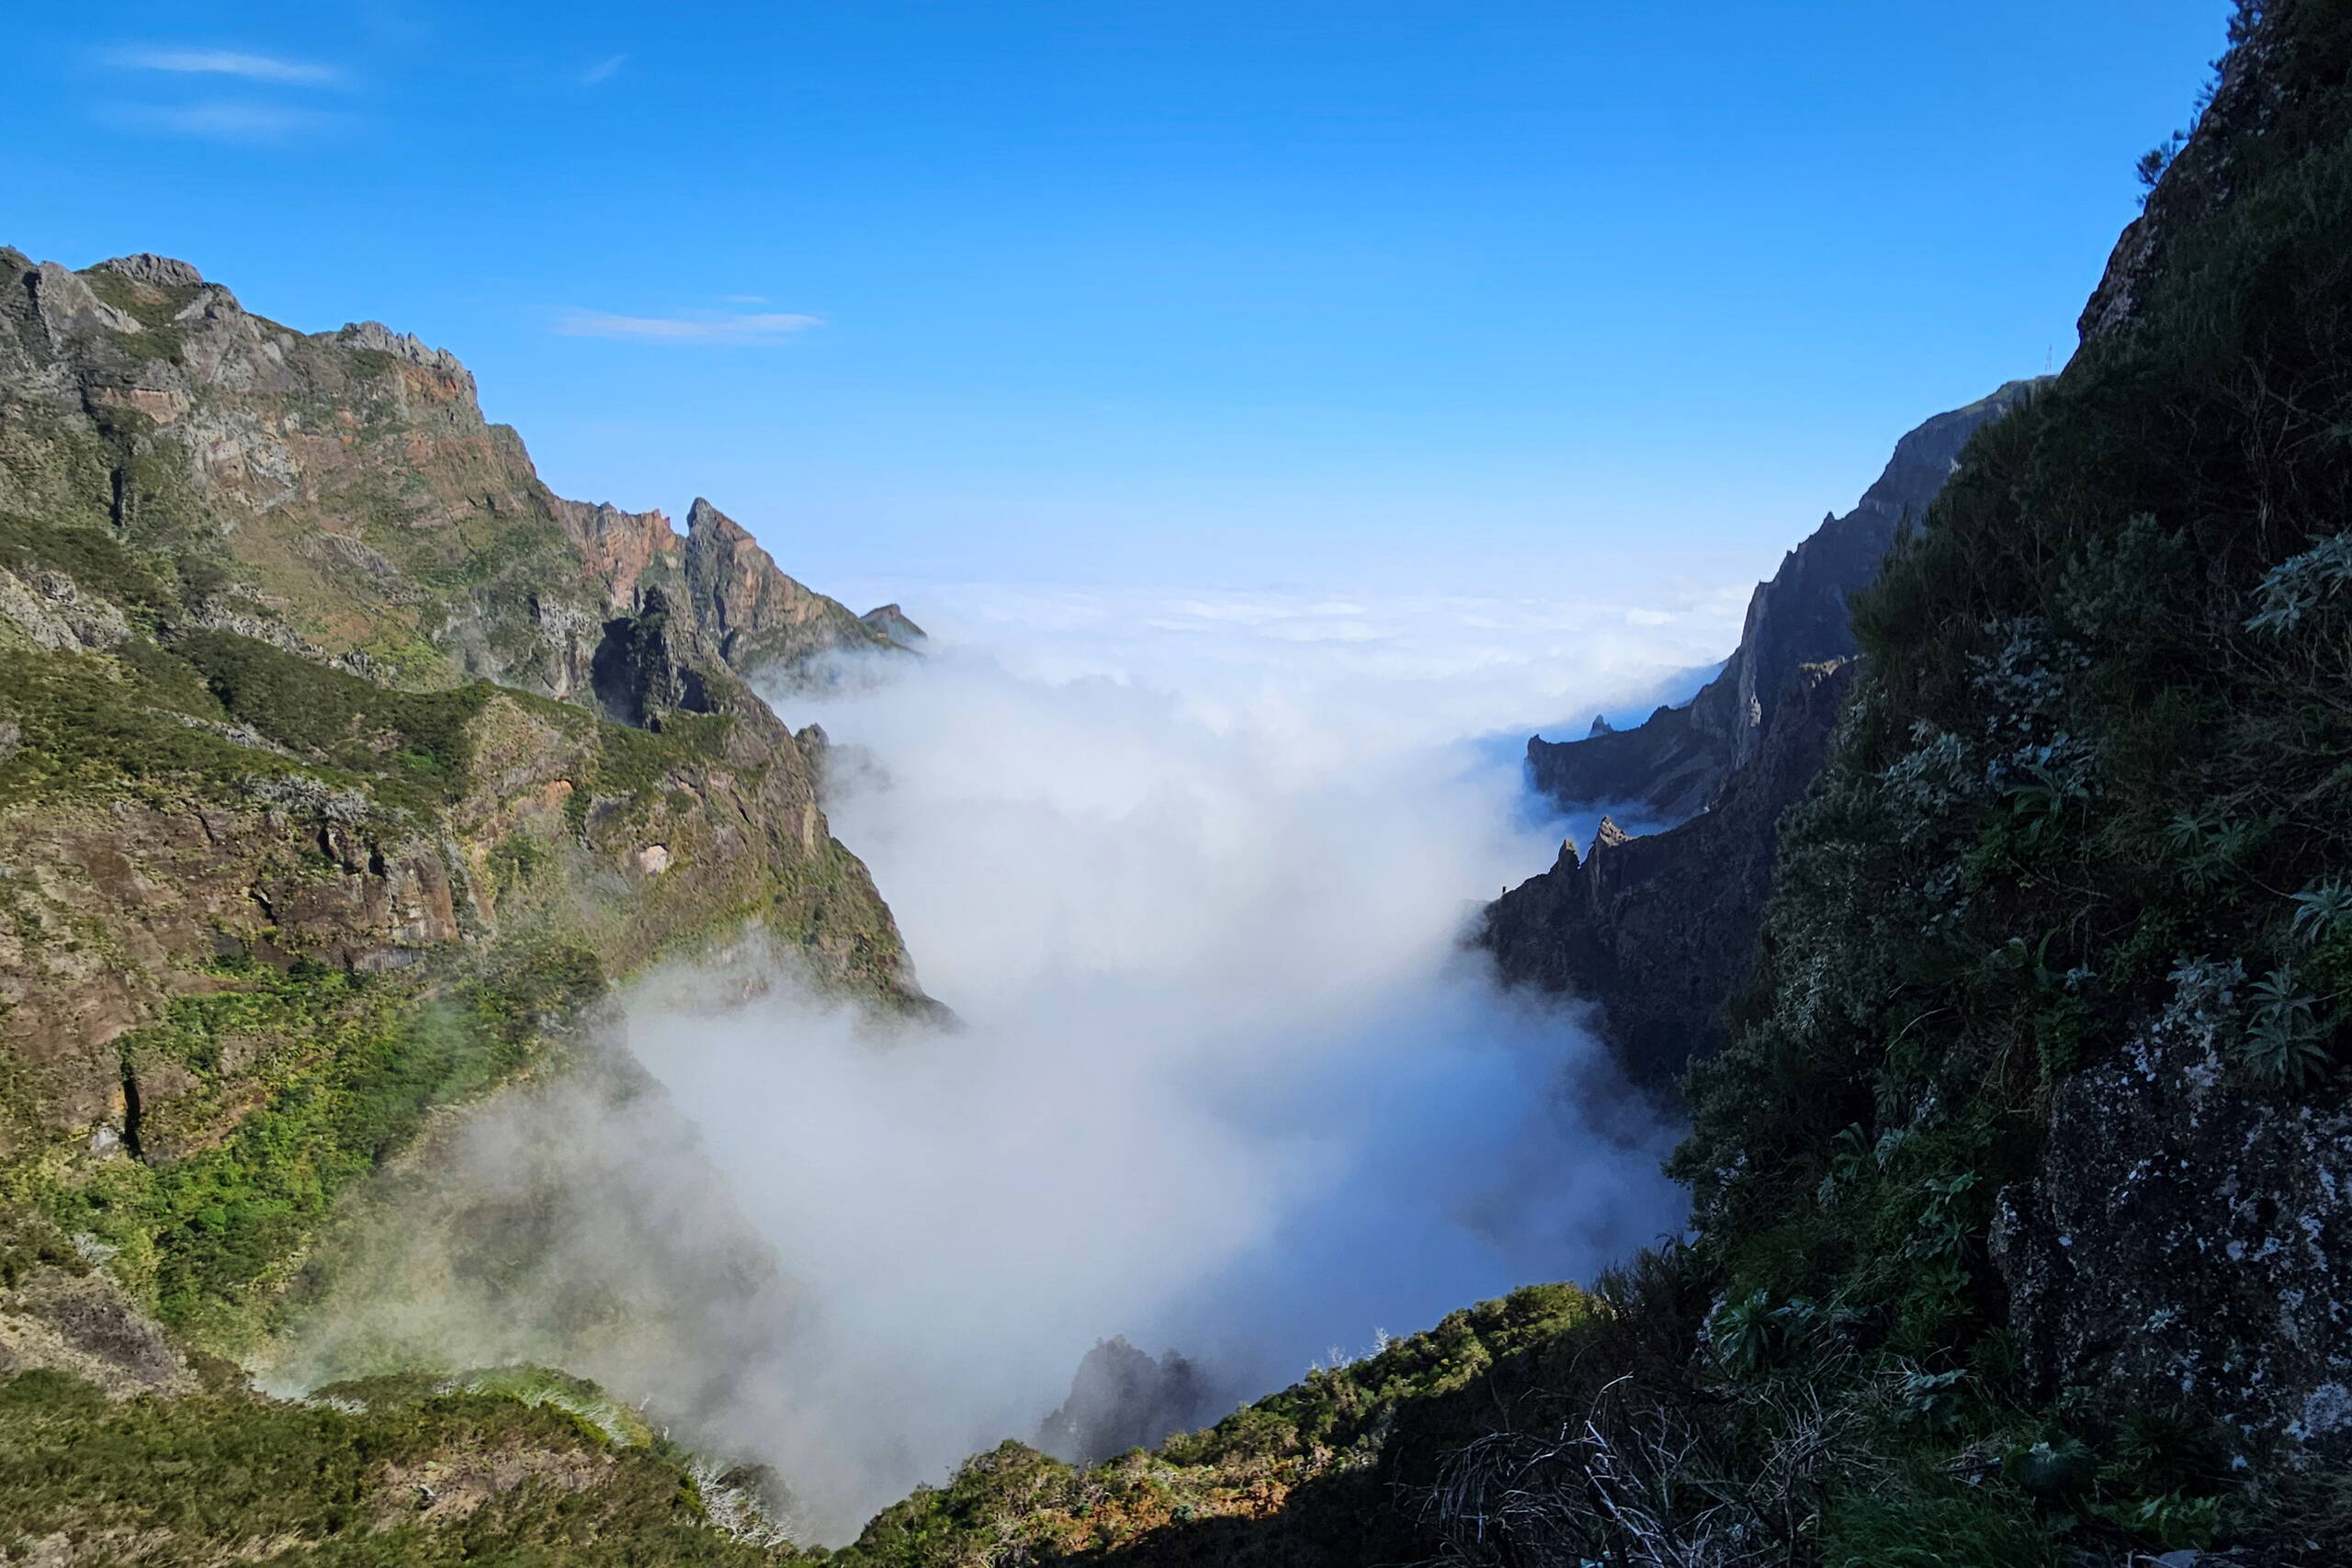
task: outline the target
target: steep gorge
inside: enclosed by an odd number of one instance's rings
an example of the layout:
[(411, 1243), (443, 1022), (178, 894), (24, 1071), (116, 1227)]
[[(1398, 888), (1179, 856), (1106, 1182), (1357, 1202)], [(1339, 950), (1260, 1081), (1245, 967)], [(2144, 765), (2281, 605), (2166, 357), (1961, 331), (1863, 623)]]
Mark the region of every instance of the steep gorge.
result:
[[(1857, 663), (1798, 659), (1798, 685), (1732, 678), (1727, 728), (1634, 793), (1709, 810), (1674, 831), (1563, 858), (1507, 948), (1552, 963), (1572, 898), (1647, 885), (1688, 908), (1698, 866), (1734, 863), (1753, 944), (1722, 914), (1690, 921), (1747, 980), (1687, 1077), (1696, 1231), (1583, 1288), (1530, 1285), (1148, 1450), (1075, 1466), (1010, 1441), (882, 1513), (834, 1562), (900, 1565), (1091, 1562), (1979, 1565), (2336, 1564), (2352, 1553), (2347, 1301), (2352, 880), (2352, 10), (2328, 0), (2242, 6), (2211, 104), (2117, 251), (2066, 373), (1980, 432), (1851, 615)], [(615, 966), (753, 915), (823, 976), (900, 1014), (925, 1010), (873, 887), (826, 831), (804, 750), (743, 686), (741, 672), (836, 637), (900, 640), (903, 616), (839, 615), (786, 593), (713, 518), (706, 568), (640, 518), (537, 501), (512, 439), (469, 424), (455, 364), (382, 333), (276, 337), (172, 264), (135, 257), (85, 275), (17, 267), (23, 394), (4, 404), (8, 483), (4, 800), (11, 1002), (0, 1268), (0, 1491), (40, 1561), (775, 1561), (803, 1556), (733, 1511), (746, 1478), (700, 1472), (603, 1393), (550, 1374), (369, 1380), (305, 1405), (260, 1401), (196, 1347), (238, 1342), (340, 1190), (413, 1136), (426, 1111), (528, 1066)], [(240, 401), (277, 364), (303, 389), (344, 378), (312, 468), (311, 410)]]

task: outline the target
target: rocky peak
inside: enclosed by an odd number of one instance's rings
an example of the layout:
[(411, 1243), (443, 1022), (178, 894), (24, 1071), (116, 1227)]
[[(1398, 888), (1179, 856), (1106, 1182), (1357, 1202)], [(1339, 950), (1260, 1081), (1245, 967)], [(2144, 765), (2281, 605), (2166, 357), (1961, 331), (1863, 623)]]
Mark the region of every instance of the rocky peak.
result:
[(729, 547), (747, 546), (757, 548), (753, 536), (741, 525), (722, 512), (705, 497), (696, 496), (691, 503), (687, 517), (687, 531), (689, 537), (705, 537)]
[(1194, 1424), (1207, 1390), (1190, 1360), (1171, 1349), (1156, 1359), (1120, 1336), (1097, 1343), (1081, 1361), (1067, 1401), (1042, 1422), (1036, 1446), (1069, 1461), (1095, 1463), (1133, 1448), (1148, 1447)]
[(112, 258), (97, 265), (103, 268), (117, 274), (132, 282), (162, 288), (190, 288), (201, 285), (205, 281), (198, 269), (187, 262), (145, 252)]
[(902, 613), (899, 604), (892, 603), (870, 610), (859, 618), (865, 626), (902, 648), (912, 649), (927, 640), (928, 633)]
[(1849, 619), (1849, 598), (1873, 581), (1904, 525), (1919, 521), (1946, 481), (1970, 436), (2041, 383), (2017, 380), (1971, 405), (1932, 417), (1899, 440), (1884, 469), (1848, 515), (1831, 517), (1786, 555), (1777, 572), (1752, 594), (1739, 643), (1720, 674), (1682, 707), (1658, 709), (1641, 726), (1620, 731), (1600, 723), (1583, 739), (1556, 743), (1534, 737), (1529, 743), (1529, 772), (1534, 786), (1566, 806), (1638, 801), (1660, 817), (1679, 818), (1700, 812), (1756, 754), (1775, 705), (1805, 663), (1851, 657), (1857, 651)]
[(591, 503), (560, 499), (555, 502), (556, 516), (578, 545), (591, 572), (604, 586), (606, 608), (623, 611), (640, 604), (644, 590), (653, 583), (676, 581), (682, 575), (684, 543), (662, 510), (633, 513), (607, 502)]
[(695, 619), (727, 664), (749, 677), (800, 663), (812, 654), (834, 649), (892, 647), (891, 639), (835, 601), (815, 592), (781, 571), (751, 533), (704, 498), (696, 498), (688, 513), (684, 561), (684, 582)]
[(456, 355), (447, 350), (431, 348), (413, 333), (398, 333), (377, 321), (347, 323), (334, 336), (338, 343), (355, 349), (384, 353), (413, 365), (447, 375), (464, 378), (469, 388), (473, 379)]
[(1612, 850), (1629, 841), (1633, 836), (1623, 831), (1611, 818), (1603, 815), (1596, 830), (1593, 850), (1595, 855), (1605, 850)]

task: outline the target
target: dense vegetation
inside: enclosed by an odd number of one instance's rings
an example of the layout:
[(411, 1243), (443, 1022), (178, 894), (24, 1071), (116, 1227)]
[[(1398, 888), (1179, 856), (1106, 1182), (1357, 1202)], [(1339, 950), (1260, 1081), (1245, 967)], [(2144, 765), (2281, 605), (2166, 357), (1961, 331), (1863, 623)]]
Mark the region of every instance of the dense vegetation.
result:
[[(2035, 1562), (2078, 1537), (2118, 1529), (2179, 1545), (2227, 1518), (2222, 1440), (2194, 1406), (2051, 1406), (2020, 1373), (1987, 1243), (1998, 1194), (2035, 1172), (2056, 1088), (2167, 1018), (2217, 1024), (2234, 1095), (2288, 1108), (2341, 1103), (2344, 1026), (2352, 1014), (2352, 146), (2346, 140), (2352, 21), (2337, 4), (2277, 7), (2256, 123), (2214, 126), (2181, 179), (2229, 177), (2188, 219), (2177, 200), (2130, 324), (2092, 340), (2059, 383), (1981, 435), (1924, 527), (1855, 611), (1866, 662), (1827, 772), (1787, 825), (1760, 966), (1735, 1048), (1693, 1076), (1695, 1133), (1677, 1161), (1698, 1198), (1702, 1257), (1728, 1298), (1713, 1327), (1731, 1359), (1758, 1376), (1821, 1377), (1821, 1345), (1854, 1359), (1846, 1387), (1900, 1377), (1916, 1418), (1872, 1485), (1828, 1500), (1822, 1545), (1830, 1561), (1962, 1532), (1936, 1561)], [(1999, 1463), (2021, 1492), (1951, 1484), (1973, 1459)], [(2347, 1523), (2324, 1498), (2289, 1535), (2338, 1540)]]
[[(217, 1371), (210, 1388), (176, 1398), (111, 1402), (86, 1382), (40, 1370), (0, 1381), (0, 1517), (12, 1539), (78, 1542), (78, 1562), (175, 1565), (256, 1562), (310, 1568), (385, 1568), (490, 1562), (533, 1568), (587, 1562), (738, 1568), (777, 1562), (779, 1551), (711, 1528), (711, 1508), (687, 1459), (665, 1444), (629, 1433), (617, 1439), (592, 1419), (603, 1401), (591, 1384), (526, 1399), (426, 1382), (356, 1385), (300, 1405), (260, 1399)], [(707, 1487), (724, 1507), (725, 1488)]]
[(1628, 1362), (1662, 1319), (1633, 1305), (1641, 1290), (1630, 1278), (1611, 1277), (1594, 1296), (1568, 1286), (1536, 1286), (1451, 1315), (1429, 1331), (1390, 1343), (1364, 1359), (1316, 1369), (1300, 1384), (1238, 1411), (1212, 1427), (1089, 1468), (1072, 1467), (1013, 1441), (969, 1461), (944, 1488), (926, 1488), (876, 1517), (854, 1546), (814, 1556), (842, 1568), (956, 1568), (974, 1563), (1136, 1555), (1148, 1561), (1238, 1562), (1396, 1561), (1417, 1547), (1415, 1521), (1390, 1506), (1397, 1488), (1433, 1483), (1441, 1457), (1485, 1431), (1498, 1402), (1554, 1410), (1579, 1382), (1579, 1369)]
[[(224, 1348), (245, 1344), (266, 1322), (277, 1291), (340, 1195), (409, 1143), (434, 1107), (460, 1101), (509, 1077), (542, 1045), (542, 1036), (602, 993), (605, 980), (594, 953), (554, 946), (514, 953), (489, 970), (424, 996), (414, 983), (300, 964), (283, 973), (246, 961), (226, 966), (234, 987), (176, 999), (161, 1021), (123, 1037), (124, 1058), (145, 1076), (176, 1066), (195, 1079), (191, 1091), (139, 1121), (130, 1134), (147, 1158), (78, 1165), (36, 1161), (0, 1174), (0, 1190), (107, 1258), (109, 1274), (151, 1303), (163, 1323)], [(182, 1142), (178, 1128), (204, 1129), (217, 1119), (221, 1096), (265, 1100), (218, 1143)], [(259, 1080), (224, 1057), (232, 1050), (274, 1058)]]

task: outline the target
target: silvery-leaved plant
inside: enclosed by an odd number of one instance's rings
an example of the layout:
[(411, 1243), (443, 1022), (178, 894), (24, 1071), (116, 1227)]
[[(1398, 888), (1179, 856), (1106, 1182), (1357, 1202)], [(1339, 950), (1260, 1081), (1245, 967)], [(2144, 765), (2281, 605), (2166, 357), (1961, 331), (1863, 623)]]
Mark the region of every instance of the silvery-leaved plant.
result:
[(2291, 632), (2326, 604), (2335, 599), (2347, 582), (2352, 582), (2352, 532), (2336, 534), (2271, 569), (2256, 590), (2260, 608), (2244, 624), (2249, 632), (2277, 637)]
[(2352, 924), (2352, 890), (2340, 880), (2332, 880), (2293, 895), (2291, 900), (2296, 907), (2290, 928), (2292, 932), (2313, 943), (2324, 941)]

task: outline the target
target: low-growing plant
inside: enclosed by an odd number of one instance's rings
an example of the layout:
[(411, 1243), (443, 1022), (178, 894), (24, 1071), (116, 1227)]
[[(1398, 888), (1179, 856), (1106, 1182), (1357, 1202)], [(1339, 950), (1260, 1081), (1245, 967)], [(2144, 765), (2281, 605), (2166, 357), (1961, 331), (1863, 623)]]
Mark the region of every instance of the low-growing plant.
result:
[(2329, 1058), (2318, 1019), (2318, 999), (2302, 991), (2291, 964), (2273, 969), (2249, 988), (2253, 1013), (2244, 1039), (2243, 1055), (2249, 1066), (2265, 1080), (2300, 1086), (2326, 1067)]

